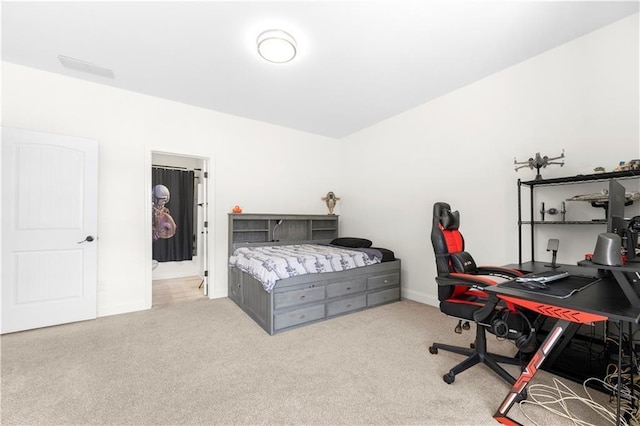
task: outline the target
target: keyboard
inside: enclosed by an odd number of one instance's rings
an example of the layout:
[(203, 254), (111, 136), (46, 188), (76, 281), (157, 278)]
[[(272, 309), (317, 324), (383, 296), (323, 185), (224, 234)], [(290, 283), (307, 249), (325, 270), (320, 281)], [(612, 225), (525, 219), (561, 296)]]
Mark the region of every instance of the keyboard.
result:
[(567, 271), (543, 271), (545, 272), (540, 272), (528, 274), (521, 277), (516, 278), (517, 283), (518, 282), (524, 283), (528, 282), (547, 283), (561, 279), (570, 275)]

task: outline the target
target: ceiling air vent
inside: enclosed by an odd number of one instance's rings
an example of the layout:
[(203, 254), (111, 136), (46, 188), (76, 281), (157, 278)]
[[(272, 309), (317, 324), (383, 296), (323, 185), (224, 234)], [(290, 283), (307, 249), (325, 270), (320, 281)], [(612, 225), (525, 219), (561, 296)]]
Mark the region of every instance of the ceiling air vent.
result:
[(114, 74), (112, 70), (80, 60), (60, 55), (58, 57), (63, 66), (75, 70), (104, 77), (114, 79)]

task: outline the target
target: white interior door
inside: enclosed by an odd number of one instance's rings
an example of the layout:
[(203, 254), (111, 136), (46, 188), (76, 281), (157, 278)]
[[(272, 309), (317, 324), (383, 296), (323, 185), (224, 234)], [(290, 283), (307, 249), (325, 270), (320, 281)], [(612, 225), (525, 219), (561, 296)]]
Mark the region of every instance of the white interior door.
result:
[(97, 184), (98, 150), (97, 141), (94, 140), (2, 127), (2, 313), (1, 332), (5, 333), (83, 320), (96, 318), (97, 250)]

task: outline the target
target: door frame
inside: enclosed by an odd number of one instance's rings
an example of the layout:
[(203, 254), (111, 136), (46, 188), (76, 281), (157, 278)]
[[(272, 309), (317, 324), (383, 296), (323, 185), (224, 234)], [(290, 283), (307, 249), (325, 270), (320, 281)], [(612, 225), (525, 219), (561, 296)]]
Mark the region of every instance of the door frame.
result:
[(214, 187), (211, 183), (212, 176), (214, 176), (213, 169), (214, 162), (212, 157), (196, 153), (189, 153), (147, 148), (145, 150), (145, 180), (144, 194), (146, 194), (143, 213), (144, 221), (146, 243), (145, 248), (145, 306), (151, 310), (153, 301), (152, 299), (153, 293), (152, 283), (153, 279), (152, 264), (152, 220), (150, 212), (152, 211), (152, 199), (151, 195), (152, 181), (152, 158), (153, 154), (159, 154), (180, 157), (194, 158), (203, 161), (203, 172), (207, 171), (208, 177), (204, 193), (207, 205), (205, 218), (208, 223), (203, 241), (205, 254), (203, 260), (205, 268), (208, 272), (206, 277), (204, 277), (204, 284), (206, 291), (206, 296), (212, 299), (213, 290), (211, 285), (213, 263), (212, 263), (214, 247), (211, 243), (211, 239), (214, 234), (213, 225), (211, 217)]

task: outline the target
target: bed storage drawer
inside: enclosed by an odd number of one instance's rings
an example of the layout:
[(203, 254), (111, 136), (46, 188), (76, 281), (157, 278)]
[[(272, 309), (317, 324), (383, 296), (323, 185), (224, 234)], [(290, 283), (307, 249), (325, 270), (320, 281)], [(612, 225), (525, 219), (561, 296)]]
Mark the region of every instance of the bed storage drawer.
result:
[(367, 306), (370, 307), (390, 302), (399, 300), (400, 296), (400, 287), (395, 287), (397, 288), (393, 288), (376, 292), (370, 293), (367, 296)]
[(300, 275), (281, 280), (270, 292), (265, 291), (264, 285), (249, 274), (234, 267), (229, 268), (228, 293), (229, 299), (233, 301), (269, 334), (275, 334), (322, 321), (400, 300), (401, 263), (397, 260), (338, 272), (330, 272), (326, 274)]
[(242, 281), (242, 272), (236, 268), (230, 268), (229, 272), (228, 293), (228, 297), (238, 303), (242, 303), (242, 295), (241, 291)]
[(325, 296), (325, 286), (314, 286), (312, 287), (308, 287), (296, 290), (292, 290), (280, 293), (276, 293), (274, 296), (274, 309), (278, 309), (324, 300)]
[(329, 282), (327, 285), (327, 298), (331, 298), (343, 296), (356, 293), (362, 292), (366, 290), (366, 281), (365, 277), (358, 277), (347, 281), (333, 282), (335, 283)]
[(344, 298), (327, 303), (327, 316), (329, 317), (353, 311), (366, 308), (366, 294), (361, 294), (356, 296), (348, 297)]
[(325, 316), (325, 303), (309, 306), (284, 312), (280, 312), (274, 313), (274, 329), (275, 331), (308, 322), (323, 319)]
[(400, 275), (397, 271), (396, 273), (387, 274), (369, 277), (367, 281), (367, 288), (370, 290), (394, 285), (398, 285), (400, 282)]

